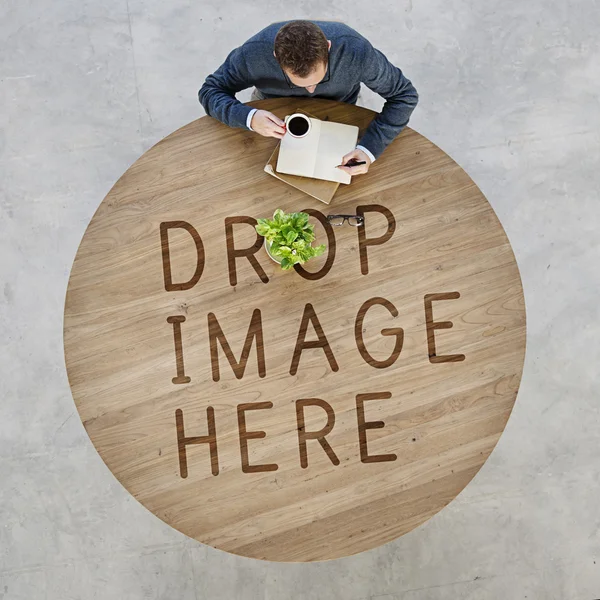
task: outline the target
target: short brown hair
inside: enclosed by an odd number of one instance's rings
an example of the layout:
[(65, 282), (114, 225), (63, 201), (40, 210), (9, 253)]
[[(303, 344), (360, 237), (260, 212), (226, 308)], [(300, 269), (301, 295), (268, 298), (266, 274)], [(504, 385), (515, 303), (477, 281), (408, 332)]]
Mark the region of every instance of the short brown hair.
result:
[(328, 63), (328, 41), (322, 30), (314, 23), (304, 20), (294, 20), (281, 27), (276, 36), (274, 46), (276, 57), (281, 67), (299, 77), (305, 77), (311, 74), (319, 63)]

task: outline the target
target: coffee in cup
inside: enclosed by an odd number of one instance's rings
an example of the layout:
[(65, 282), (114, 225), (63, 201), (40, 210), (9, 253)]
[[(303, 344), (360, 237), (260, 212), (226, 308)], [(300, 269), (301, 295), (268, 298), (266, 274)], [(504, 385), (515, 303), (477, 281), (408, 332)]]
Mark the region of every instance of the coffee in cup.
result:
[(296, 113), (285, 117), (285, 121), (288, 133), (293, 137), (300, 138), (307, 135), (311, 128), (311, 123), (309, 117), (300, 113)]

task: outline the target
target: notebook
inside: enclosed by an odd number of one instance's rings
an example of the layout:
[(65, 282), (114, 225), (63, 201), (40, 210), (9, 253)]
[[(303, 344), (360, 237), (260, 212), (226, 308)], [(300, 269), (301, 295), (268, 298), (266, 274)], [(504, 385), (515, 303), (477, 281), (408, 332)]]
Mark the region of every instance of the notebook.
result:
[(276, 168), (278, 173), (300, 176), (347, 184), (351, 184), (351, 175), (335, 167), (341, 163), (343, 156), (353, 151), (356, 147), (359, 131), (357, 126), (321, 120), (310, 116), (311, 126), (310, 131), (305, 137), (296, 138), (287, 133), (283, 137), (280, 145)]
[(299, 176), (278, 173), (275, 169), (280, 149), (280, 142), (271, 155), (268, 162), (264, 167), (264, 171), (270, 175), (305, 193), (326, 204), (330, 204), (340, 184), (339, 182), (334, 182)]

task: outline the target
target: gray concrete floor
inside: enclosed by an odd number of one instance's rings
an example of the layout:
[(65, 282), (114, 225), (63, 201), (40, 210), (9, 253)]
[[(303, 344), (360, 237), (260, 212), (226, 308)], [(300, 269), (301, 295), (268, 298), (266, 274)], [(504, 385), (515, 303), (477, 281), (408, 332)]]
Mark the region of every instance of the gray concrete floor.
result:
[[(217, 3), (152, 0), (2, 0), (0, 16), (0, 600), (268, 599), (413, 600), (497, 599), (592, 600), (600, 597), (600, 425), (599, 421), (600, 309), (600, 160), (600, 2), (593, 0), (449, 0), (321, 3), (225, 0)], [(494, 207), (512, 243), (522, 274), (528, 314), (528, 349), (520, 394), (504, 436), (480, 473), (451, 505), (418, 529), (388, 545), (348, 559), (309, 565), (273, 564), (239, 558), (204, 546), (171, 529), (131, 498), (102, 463), (84, 431), (72, 401), (63, 362), (61, 315), (70, 268), (87, 223), (114, 182), (144, 151), (172, 131), (203, 114), (195, 94), (205, 78), (233, 48), (268, 23), (289, 18), (342, 19), (372, 40), (415, 84), (422, 98), (410, 124), (446, 151), (470, 174)], [(366, 89), (365, 105), (378, 110), (383, 102)]]

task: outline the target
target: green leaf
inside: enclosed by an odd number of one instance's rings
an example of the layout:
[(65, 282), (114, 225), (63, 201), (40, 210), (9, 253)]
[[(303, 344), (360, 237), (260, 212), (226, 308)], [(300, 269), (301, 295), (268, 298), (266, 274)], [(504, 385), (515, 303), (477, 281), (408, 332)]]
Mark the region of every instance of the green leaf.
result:
[(287, 270), (292, 268), (293, 263), (292, 262), (288, 257), (284, 257), (281, 262), (281, 266), (283, 270)]
[(265, 236), (270, 232), (270, 228), (268, 224), (262, 223), (260, 223), (255, 226), (255, 228), (258, 234), (264, 237)]

